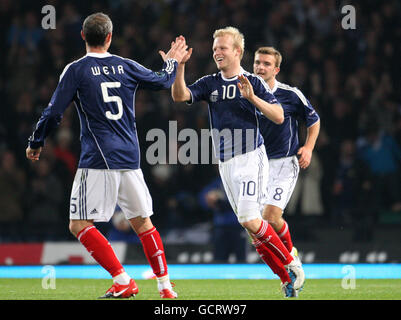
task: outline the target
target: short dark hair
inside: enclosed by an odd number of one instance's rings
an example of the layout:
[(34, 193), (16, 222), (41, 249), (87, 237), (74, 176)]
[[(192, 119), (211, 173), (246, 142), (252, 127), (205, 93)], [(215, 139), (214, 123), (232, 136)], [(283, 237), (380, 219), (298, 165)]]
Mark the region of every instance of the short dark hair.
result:
[(282, 56), (280, 52), (276, 49), (273, 47), (261, 47), (256, 50), (255, 55), (258, 54), (263, 54), (270, 55), (274, 56), (276, 61), (275, 65), (276, 67), (280, 67), (282, 60)]
[(85, 37), (85, 40), (89, 46), (93, 47), (97, 47), (105, 45), (106, 36), (112, 32), (113, 27), (112, 22), (108, 15), (103, 13), (99, 12), (90, 15), (84, 20), (82, 30)]

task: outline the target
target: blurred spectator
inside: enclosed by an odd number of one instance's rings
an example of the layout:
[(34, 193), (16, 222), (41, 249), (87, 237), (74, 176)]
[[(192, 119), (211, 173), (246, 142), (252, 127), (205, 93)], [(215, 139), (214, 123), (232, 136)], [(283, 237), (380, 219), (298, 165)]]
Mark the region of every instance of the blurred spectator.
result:
[(233, 255), (236, 263), (245, 261), (247, 234), (242, 226), (238, 222), (237, 217), (233, 211), (224, 190), (221, 179), (218, 175), (216, 178), (203, 188), (199, 194), (199, 203), (206, 212), (211, 212), (213, 215), (213, 232), (212, 243), (214, 247), (214, 261), (218, 263), (224, 263), (233, 261), (231, 257)]
[(367, 241), (371, 240), (380, 207), (376, 200), (377, 198), (376, 194), (375, 180), (366, 163), (360, 159), (355, 142), (352, 140), (345, 140), (341, 145), (341, 152), (332, 192), (333, 196), (331, 206), (331, 222), (338, 226), (352, 228), (354, 233), (353, 237), (355, 241)]
[(14, 20), (12, 24), (9, 29), (8, 36), (8, 41), (9, 45), (23, 47), (29, 50), (30, 53), (34, 53), (34, 51), (38, 49), (38, 45), (44, 34), (44, 30), (40, 26), (37, 16), (34, 11), (29, 11), (21, 16), (17, 16)]
[(356, 139), (357, 133), (357, 129), (355, 125), (356, 122), (355, 115), (352, 110), (352, 106), (344, 99), (340, 97), (333, 101), (331, 114), (330, 115), (330, 120), (326, 124), (327, 133), (330, 137), (331, 143), (335, 144), (336, 149), (340, 147), (341, 142), (347, 139)]
[[(72, 181), (71, 174), (68, 167), (67, 162), (57, 157), (55, 150), (57, 146), (51, 137), (46, 140), (45, 146), (42, 151), (41, 155), (41, 159), (46, 159), (51, 169), (52, 173), (62, 184), (64, 186), (69, 190), (72, 186)], [(65, 196), (69, 198), (70, 194), (67, 192)], [(31, 169), (36, 167), (31, 164)]]
[(293, 215), (299, 207), (299, 211), (302, 215), (309, 216), (319, 216), (324, 213), (321, 193), (322, 165), (318, 153), (312, 155), (311, 163), (307, 170), (300, 171), (299, 177), (298, 181), (288, 205), (288, 212)]
[(64, 163), (68, 169), (70, 173), (71, 177), (71, 182), (72, 182), (77, 168), (78, 160), (76, 154), (72, 152), (71, 148), (72, 138), (73, 138), (71, 130), (67, 128), (62, 128), (57, 133), (57, 144), (54, 149), (55, 158)]
[[(14, 117), (9, 117), (8, 127), (10, 131), (9, 135), (12, 137), (13, 145), (12, 147), (16, 150), (23, 150), (26, 146), (26, 138), (31, 134), (32, 128), (33, 123), (37, 120), (37, 116), (34, 110), (33, 99), (31, 92), (23, 92), (18, 98), (15, 106)], [(16, 153), (18, 161), (25, 161), (25, 155), (23, 151)]]
[(353, 221), (353, 210), (357, 201), (358, 195), (358, 190), (356, 184), (358, 178), (355, 171), (360, 165), (357, 160), (355, 144), (353, 140), (346, 140), (341, 143), (339, 161), (333, 185), (332, 195), (333, 194), (331, 209), (331, 220), (334, 225), (350, 225)]
[(394, 119), (394, 137), (398, 145), (401, 146), (401, 107), (400, 105), (400, 110), (399, 112)]
[(153, 201), (153, 208), (155, 212), (159, 212), (160, 214), (155, 215), (153, 219), (161, 231), (180, 226), (179, 215), (177, 212), (177, 202), (174, 198), (176, 191), (177, 184), (172, 184), (169, 182), (173, 180), (174, 170), (174, 166), (173, 166), (159, 164), (152, 167), (151, 174), (148, 179), (149, 190), (152, 195)]
[(125, 217), (124, 213), (123, 213), (118, 205), (112, 218), (111, 225), (107, 232), (106, 238), (110, 241), (122, 241), (132, 243), (141, 243), (138, 237), (132, 228), (129, 222)]
[(22, 206), (25, 190), (26, 176), (23, 170), (17, 166), (14, 154), (10, 151), (4, 151), (1, 155), (0, 180), (0, 200), (1, 206), (0, 223), (8, 223), (21, 222), (24, 215)]
[(28, 231), (31, 236), (48, 239), (52, 239), (52, 237), (57, 237), (59, 230), (65, 229), (65, 225), (61, 223), (66, 220), (61, 215), (68, 217), (68, 210), (61, 210), (61, 206), (63, 202), (64, 192), (62, 184), (54, 172), (50, 161), (42, 155), (41, 160), (32, 165), (33, 169), (33, 173), (30, 177), (28, 186), (29, 190), (26, 199), (26, 220)]
[(361, 159), (365, 162), (371, 173), (374, 179), (375, 196), (378, 206), (383, 210), (401, 211), (401, 148), (396, 142), (393, 137), (381, 130), (376, 120), (372, 120), (367, 127), (366, 134), (358, 139), (358, 149)]

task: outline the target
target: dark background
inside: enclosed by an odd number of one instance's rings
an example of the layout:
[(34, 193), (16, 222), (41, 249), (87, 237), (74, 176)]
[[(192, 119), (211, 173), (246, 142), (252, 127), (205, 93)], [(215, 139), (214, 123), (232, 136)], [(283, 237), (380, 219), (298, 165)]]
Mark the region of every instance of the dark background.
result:
[[(309, 100), (321, 117), (321, 129), (310, 168), (301, 172), (295, 192), (285, 214), (290, 226), (294, 242), (312, 248), (320, 245), (334, 252), (342, 239), (344, 247), (357, 243), (372, 248), (383, 242), (399, 247), (401, 240), (401, 96), (401, 3), (397, 1), (308, 1), (294, 0), (272, 1), (219, 1), (215, 0), (193, 1), (22, 1), (0, 0), (0, 64), (0, 243), (74, 240), (68, 229), (69, 196), (79, 154), (79, 124), (73, 104), (67, 109), (60, 127), (47, 141), (40, 161), (32, 165), (25, 157), (27, 141), (42, 111), (47, 105), (65, 65), (86, 54), (80, 31), (84, 18), (94, 12), (101, 11), (110, 15), (114, 26), (111, 53), (131, 58), (156, 71), (163, 65), (157, 50), (167, 51), (174, 37), (183, 34), (194, 52), (186, 68), (186, 81), (191, 83), (203, 75), (217, 72), (212, 57), (212, 35), (215, 29), (231, 25), (237, 27), (245, 36), (245, 53), (242, 66), (252, 72), (253, 53), (260, 46), (274, 46), (283, 54), (283, 61), (278, 80), (300, 89)], [(156, 93), (139, 90), (136, 97), (136, 116), (142, 155), (142, 168), (152, 196), (155, 214), (152, 219), (167, 243), (192, 243), (214, 247), (216, 232), (234, 233), (231, 239), (246, 240), (234, 217), (222, 223), (216, 220), (215, 212), (203, 204), (202, 192), (212, 181), (218, 181), (218, 173), (214, 165), (149, 165), (146, 161), (146, 134), (152, 127), (167, 130), (169, 120), (178, 120), (178, 129), (193, 128), (198, 131), (209, 126), (207, 107), (202, 102), (191, 106), (173, 103), (168, 90)], [(121, 231), (115, 221), (99, 226), (110, 239), (137, 242), (135, 233)], [(43, 30), (41, 7), (48, 3), (56, 8), (56, 29)], [(347, 4), (353, 5), (356, 11), (356, 29), (343, 30), (341, 8)], [(304, 141), (306, 129), (301, 126), (300, 139)]]

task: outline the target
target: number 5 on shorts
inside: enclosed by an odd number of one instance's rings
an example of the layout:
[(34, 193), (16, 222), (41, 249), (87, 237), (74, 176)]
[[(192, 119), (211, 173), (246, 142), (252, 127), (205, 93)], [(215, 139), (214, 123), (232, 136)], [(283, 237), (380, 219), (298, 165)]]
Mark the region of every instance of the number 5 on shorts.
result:
[(74, 197), (72, 199), (71, 197), (70, 208), (70, 213), (73, 214), (77, 213), (77, 206), (75, 202), (78, 199)]

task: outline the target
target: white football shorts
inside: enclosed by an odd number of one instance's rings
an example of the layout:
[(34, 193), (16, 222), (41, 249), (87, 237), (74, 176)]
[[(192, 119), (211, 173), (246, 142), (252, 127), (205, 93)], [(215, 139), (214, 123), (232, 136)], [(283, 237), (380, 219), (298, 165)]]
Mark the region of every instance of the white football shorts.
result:
[(219, 170), (223, 184), (226, 193), (232, 208), (240, 223), (246, 222), (257, 218), (261, 218), (260, 208), (265, 202), (265, 193), (267, 189), (267, 182), (269, 171), (269, 165), (264, 145), (262, 145), (255, 150), (234, 157), (224, 162), (219, 161)]
[(269, 174), (267, 188), (267, 202), (264, 204), (273, 205), (280, 208), (284, 210), (288, 203), (294, 190), (298, 178), (299, 172), (299, 165), (297, 157), (295, 156), (276, 159), (269, 159)]
[(127, 219), (134, 218), (140, 216), (144, 218), (153, 215), (152, 199), (147, 186), (144, 180), (143, 174), (141, 169), (131, 170), (111, 170), (89, 169), (78, 168), (73, 183), (70, 201), (70, 219), (75, 220), (93, 220), (96, 222), (108, 222), (112, 217), (118, 204)]

